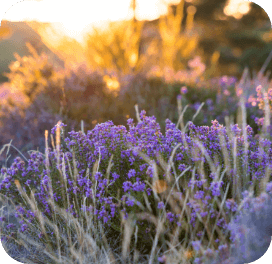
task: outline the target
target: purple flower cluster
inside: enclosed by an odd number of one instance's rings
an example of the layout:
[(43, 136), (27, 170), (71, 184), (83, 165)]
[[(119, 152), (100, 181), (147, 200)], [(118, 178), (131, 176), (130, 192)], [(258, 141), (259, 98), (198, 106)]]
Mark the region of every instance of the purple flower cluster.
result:
[[(121, 199), (124, 203), (122, 211), (127, 215), (131, 211), (135, 212), (140, 209), (136, 201), (143, 202), (143, 192), (147, 193), (153, 203), (151, 190), (144, 181), (148, 180), (152, 184), (153, 167), (145, 162), (142, 157), (137, 154), (139, 150), (145, 153), (151, 160), (155, 160), (158, 151), (167, 162), (175, 146), (180, 143), (173, 160), (176, 171), (184, 171), (188, 165), (196, 166), (201, 162), (208, 165), (206, 158), (202, 153), (196, 140), (202, 143), (210, 157), (218, 156), (222, 158), (216, 163), (224, 169), (225, 164), (222, 155), (222, 147), (220, 143), (220, 134), (226, 141), (225, 147), (229, 155), (229, 163), (233, 165), (233, 155), (232, 151), (236, 138), (238, 167), (229, 174), (234, 178), (245, 171), (251, 178), (258, 182), (265, 174), (265, 168), (272, 165), (271, 142), (260, 138), (259, 143), (269, 151), (261, 150), (251, 128), (247, 126), (247, 139), (250, 143), (246, 154), (244, 148), (245, 141), (240, 129), (235, 125), (230, 128), (234, 138), (229, 138), (225, 128), (214, 119), (211, 126), (196, 126), (192, 123), (189, 124), (189, 131), (185, 133), (181, 132), (168, 118), (166, 122), (166, 130), (165, 135), (162, 134), (155, 117), (147, 117), (144, 110), (140, 114), (140, 121), (136, 126), (131, 118), (127, 120), (129, 131), (123, 126), (114, 126), (112, 121), (97, 125), (93, 130), (88, 131), (86, 135), (81, 132), (71, 131), (65, 141), (68, 151), (64, 153), (62, 145), (60, 152), (60, 164), (58, 165), (56, 152), (49, 149), (49, 157), (51, 165), (49, 172), (45, 167), (46, 161), (42, 153), (32, 153), (27, 165), (18, 157), (9, 169), (2, 168), (1, 173), (5, 173), (5, 178), (0, 185), (0, 192), (6, 196), (13, 199), (18, 206), (25, 205), (17, 208), (18, 217), (21, 215), (27, 218), (35, 217), (29, 206), (25, 204), (18, 192), (15, 180), (19, 181), (23, 189), (29, 194), (31, 189), (35, 189), (35, 196), (39, 209), (50, 218), (54, 210), (48, 201), (50, 185), (53, 187), (53, 195), (55, 203), (68, 211), (75, 217), (80, 217), (96, 201), (96, 209), (93, 213), (110, 226), (111, 220), (116, 219), (116, 205), (113, 200), (117, 197), (117, 191), (120, 191)], [(179, 182), (181, 192), (185, 192), (188, 186), (195, 190), (194, 197), (187, 205), (191, 208), (190, 222), (194, 227), (199, 216), (205, 219), (209, 214), (211, 219), (215, 220), (218, 214), (218, 208), (214, 208), (209, 201), (222, 195), (222, 188), (226, 187), (227, 182), (216, 180), (207, 165), (204, 174), (196, 173), (194, 181), (190, 180), (191, 169), (186, 172), (183, 178), (185, 182)], [(170, 223), (175, 223), (179, 225), (178, 218), (179, 214), (168, 212), (167, 217)], [(87, 170), (92, 171), (94, 164), (100, 159), (99, 170), (93, 175), (87, 175)], [(226, 221), (221, 216), (218, 220), (217, 226), (223, 230), (226, 226)], [(64, 171), (67, 187), (64, 198), (61, 190), (65, 187), (60, 171)], [(229, 200), (226, 203), (226, 207), (234, 213), (236, 204)], [(106, 178), (109, 160), (113, 154), (110, 178)], [(86, 199), (86, 207), (81, 207), (73, 204), (74, 200), (82, 201)], [(161, 209), (166, 206), (161, 202), (157, 204), (152, 204), (153, 208)], [(73, 152), (75, 152), (76, 161), (75, 168), (72, 161)], [(159, 169), (159, 176), (162, 180), (166, 175)], [(27, 229), (24, 222), (21, 226), (22, 233)], [(247, 167), (244, 161), (246, 156), (249, 157)], [(71, 175), (70, 166), (72, 171), (76, 171), (76, 175)], [(128, 198), (127, 194), (131, 194), (134, 198)], [(64, 159), (65, 167), (61, 164)], [(54, 127), (52, 133), (56, 132)]]
[(233, 86), (237, 81), (238, 80), (234, 77), (229, 77), (225, 75), (226, 76), (222, 76), (222, 77), (219, 81), (221, 86), (225, 87), (229, 86)]

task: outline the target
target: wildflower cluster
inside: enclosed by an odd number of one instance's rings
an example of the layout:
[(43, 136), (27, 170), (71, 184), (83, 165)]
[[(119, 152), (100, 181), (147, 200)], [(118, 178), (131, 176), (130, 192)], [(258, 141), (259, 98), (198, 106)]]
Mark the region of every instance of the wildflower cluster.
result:
[[(117, 213), (117, 207), (125, 220), (130, 213), (143, 213), (143, 205), (148, 197), (150, 204), (150, 210), (153, 214), (158, 216), (165, 212), (166, 220), (165, 225), (177, 225), (183, 228), (186, 221), (196, 228), (196, 234), (203, 239), (212, 239), (209, 228), (203, 224), (208, 220), (217, 226), (216, 233), (213, 240), (218, 240), (225, 232), (230, 216), (220, 213), (220, 205), (216, 201), (222, 201), (230, 215), (237, 210), (237, 186), (247, 188), (247, 179), (258, 183), (264, 176), (267, 168), (272, 168), (271, 141), (254, 137), (252, 127), (246, 126), (246, 139), (237, 125), (231, 126), (229, 135), (226, 129), (214, 119), (211, 126), (196, 126), (191, 122), (188, 127), (189, 132), (182, 132), (167, 118), (166, 123), (166, 133), (162, 134), (154, 116), (150, 117), (146, 116), (146, 112), (142, 111), (137, 125), (133, 124), (133, 119), (128, 119), (129, 130), (124, 126), (114, 126), (112, 121), (100, 124), (86, 134), (79, 132), (71, 131), (65, 140), (67, 152), (61, 145), (59, 156), (57, 152), (49, 147), (48, 152), (50, 168), (46, 168), (47, 161), (43, 154), (36, 152), (32, 153), (28, 163), (17, 157), (10, 168), (2, 168), (1, 172), (5, 176), (0, 185), (0, 191), (2, 195), (13, 200), (16, 206), (17, 217), (30, 220), (21, 222), (20, 232), (26, 232), (32, 222), (37, 221), (36, 211), (25, 200), (21, 194), (23, 190), (28, 196), (34, 195), (37, 206), (44, 216), (51, 220), (56, 217), (55, 210), (50, 199), (60, 208), (64, 209), (75, 217), (80, 218), (87, 212), (95, 215), (106, 225), (119, 232), (121, 220)], [(188, 210), (182, 220), (181, 208), (173, 210), (165, 195), (170, 192), (170, 188), (175, 182), (177, 186), (176, 192), (172, 193), (176, 199), (184, 199), (185, 193), (189, 191), (189, 199), (186, 203)], [(163, 162), (168, 162), (174, 149), (173, 163), (168, 174), (158, 165), (162, 166)], [(39, 238), (44, 235), (54, 238), (54, 230), (48, 226), (45, 234), (43, 229), (40, 233)], [(144, 243), (145, 232), (144, 225), (139, 232), (138, 241)], [(5, 228), (6, 237), (11, 236), (11, 226)], [(152, 196), (152, 191), (161, 197), (159, 201)], [(148, 163), (140, 153), (149, 158)], [(198, 242), (192, 245), (198, 249)], [(216, 168), (210, 165), (211, 159)], [(55, 133), (56, 126), (50, 132)], [(249, 148), (244, 148), (247, 141)], [(152, 227), (149, 234), (154, 234)], [(76, 163), (72, 158), (76, 156)], [(61, 124), (62, 130), (65, 125)]]

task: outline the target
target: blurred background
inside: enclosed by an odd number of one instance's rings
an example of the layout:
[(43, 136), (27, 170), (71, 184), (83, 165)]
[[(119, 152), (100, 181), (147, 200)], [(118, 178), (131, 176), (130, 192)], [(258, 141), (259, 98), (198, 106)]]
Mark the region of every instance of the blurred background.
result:
[[(165, 128), (164, 122), (167, 117), (173, 122), (177, 122), (179, 114), (187, 104), (188, 108), (184, 116), (184, 122), (191, 120), (199, 106), (204, 102), (203, 111), (193, 120), (196, 125), (210, 125), (212, 120), (216, 119), (223, 125), (227, 116), (231, 116), (235, 122), (239, 123), (239, 90), (237, 85), (245, 70), (249, 81), (261, 70), (272, 49), (272, 38), (271, 23), (267, 14), (261, 7), (254, 3), (236, 0), (136, 0), (96, 1), (28, 0), (15, 5), (7, 11), (2, 21), (0, 29), (0, 147), (10, 142), (28, 158), (28, 150), (45, 150), (44, 130), (50, 130), (60, 120), (66, 124), (66, 134), (73, 129), (79, 131), (83, 119), (85, 133), (99, 123), (111, 120), (117, 125), (126, 125), (127, 118), (136, 118), (134, 105), (138, 104), (140, 110), (146, 110), (148, 115), (155, 115), (163, 132)], [(255, 88), (248, 85), (247, 101), (248, 113), (248, 123), (257, 131), (259, 126), (254, 120), (262, 115), (262, 109), (257, 104)], [(263, 73), (268, 77), (272, 68), (272, 63), (268, 60)], [(19, 153), (10, 149), (11, 155), (8, 165)], [(2, 152), (0, 159), (3, 165), (7, 156)]]

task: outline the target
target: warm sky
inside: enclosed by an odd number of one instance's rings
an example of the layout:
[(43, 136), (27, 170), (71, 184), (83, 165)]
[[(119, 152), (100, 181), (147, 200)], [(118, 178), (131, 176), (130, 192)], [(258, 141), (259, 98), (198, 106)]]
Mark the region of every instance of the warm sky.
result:
[[(65, 34), (76, 39), (81, 42), (84, 32), (90, 24), (100, 26), (104, 22), (108, 20), (117, 21), (115, 20), (130, 19), (133, 15), (131, 7), (130, 9), (131, 0), (24, 0), (15, 4), (8, 9), (2, 19), (12, 21), (17, 21), (34, 20), (42, 22), (62, 22), (62, 28), (65, 32)], [(145, 19), (152, 20), (167, 12), (167, 4), (180, 2), (180, 0), (137, 0), (136, 17), (139, 20)], [(232, 3), (232, 9), (228, 9), (229, 13), (235, 12), (239, 9), (238, 4), (243, 0), (230, 0)], [(239, 6), (244, 10), (247, 9), (244, 2), (243, 7)], [(191, 0), (185, 0), (189, 2)]]

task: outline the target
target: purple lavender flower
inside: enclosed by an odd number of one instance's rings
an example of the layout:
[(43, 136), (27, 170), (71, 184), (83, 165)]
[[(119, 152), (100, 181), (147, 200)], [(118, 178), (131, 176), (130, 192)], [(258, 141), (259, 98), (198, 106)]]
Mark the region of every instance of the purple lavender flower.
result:
[(181, 94), (185, 94), (189, 91), (188, 90), (186, 86), (182, 86), (184, 87), (181, 87), (180, 92)]

